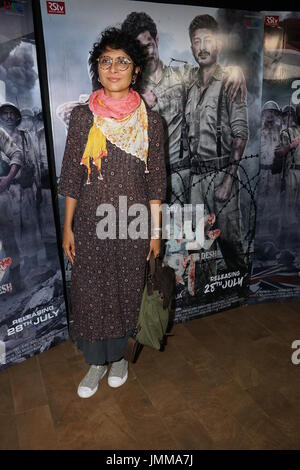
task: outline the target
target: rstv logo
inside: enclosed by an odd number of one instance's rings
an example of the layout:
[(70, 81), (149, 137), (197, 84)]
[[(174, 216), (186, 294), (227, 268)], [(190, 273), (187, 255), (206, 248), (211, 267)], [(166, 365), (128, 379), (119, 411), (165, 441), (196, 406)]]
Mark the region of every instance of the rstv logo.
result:
[(1, 282), (4, 276), (4, 275), (8, 269), (12, 262), (11, 258), (9, 256), (8, 258), (0, 259), (0, 282)]
[(65, 7), (65, 2), (59, 1), (47, 1), (47, 10), (48, 14), (61, 14), (65, 15), (66, 14)]

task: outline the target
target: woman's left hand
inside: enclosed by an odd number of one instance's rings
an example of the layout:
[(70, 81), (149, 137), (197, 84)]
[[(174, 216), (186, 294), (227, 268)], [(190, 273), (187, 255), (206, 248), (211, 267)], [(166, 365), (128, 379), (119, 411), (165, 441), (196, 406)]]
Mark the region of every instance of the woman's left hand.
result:
[(147, 261), (149, 261), (152, 252), (152, 250), (155, 258), (159, 256), (160, 255), (161, 245), (161, 239), (151, 239), (150, 243), (150, 247), (149, 252), (147, 256)]

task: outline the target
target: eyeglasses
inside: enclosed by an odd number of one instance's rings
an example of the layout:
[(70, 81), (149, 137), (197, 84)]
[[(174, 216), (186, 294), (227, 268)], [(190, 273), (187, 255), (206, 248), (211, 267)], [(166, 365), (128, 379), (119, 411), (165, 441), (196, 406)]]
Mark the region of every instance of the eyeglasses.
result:
[(118, 71), (123, 71), (127, 70), (132, 62), (131, 60), (125, 57), (121, 56), (114, 59), (111, 57), (107, 56), (103, 56), (97, 59), (99, 65), (101, 69), (106, 70), (107, 70), (111, 67), (113, 62), (114, 62), (116, 67)]

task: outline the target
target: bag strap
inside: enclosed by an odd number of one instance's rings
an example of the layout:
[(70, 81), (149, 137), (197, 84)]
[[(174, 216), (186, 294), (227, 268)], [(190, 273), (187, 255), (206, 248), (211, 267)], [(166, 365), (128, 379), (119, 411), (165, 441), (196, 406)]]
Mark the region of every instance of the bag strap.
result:
[(157, 261), (158, 257), (156, 259), (152, 251), (150, 257), (149, 261), (147, 261), (145, 266), (144, 281), (144, 285), (145, 287), (148, 278), (149, 270), (150, 269), (151, 276), (153, 277), (155, 273), (157, 265)]
[(152, 251), (151, 253), (149, 262), (150, 266), (150, 270), (152, 277), (155, 273), (156, 267), (156, 260)]

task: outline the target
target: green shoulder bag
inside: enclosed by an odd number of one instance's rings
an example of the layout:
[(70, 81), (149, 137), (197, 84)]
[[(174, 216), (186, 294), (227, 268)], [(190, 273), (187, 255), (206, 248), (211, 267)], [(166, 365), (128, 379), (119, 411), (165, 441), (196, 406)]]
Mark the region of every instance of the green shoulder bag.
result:
[[(146, 281), (143, 293), (139, 315), (136, 330), (135, 338), (128, 341), (128, 347), (125, 354), (125, 359), (135, 362), (135, 357), (140, 345), (148, 346), (160, 351), (170, 318), (170, 314), (172, 306), (172, 302), (175, 291), (175, 271), (168, 266), (163, 266), (161, 258), (155, 258), (152, 252), (149, 263), (146, 266)], [(150, 266), (150, 274), (149, 271), (149, 264)]]

